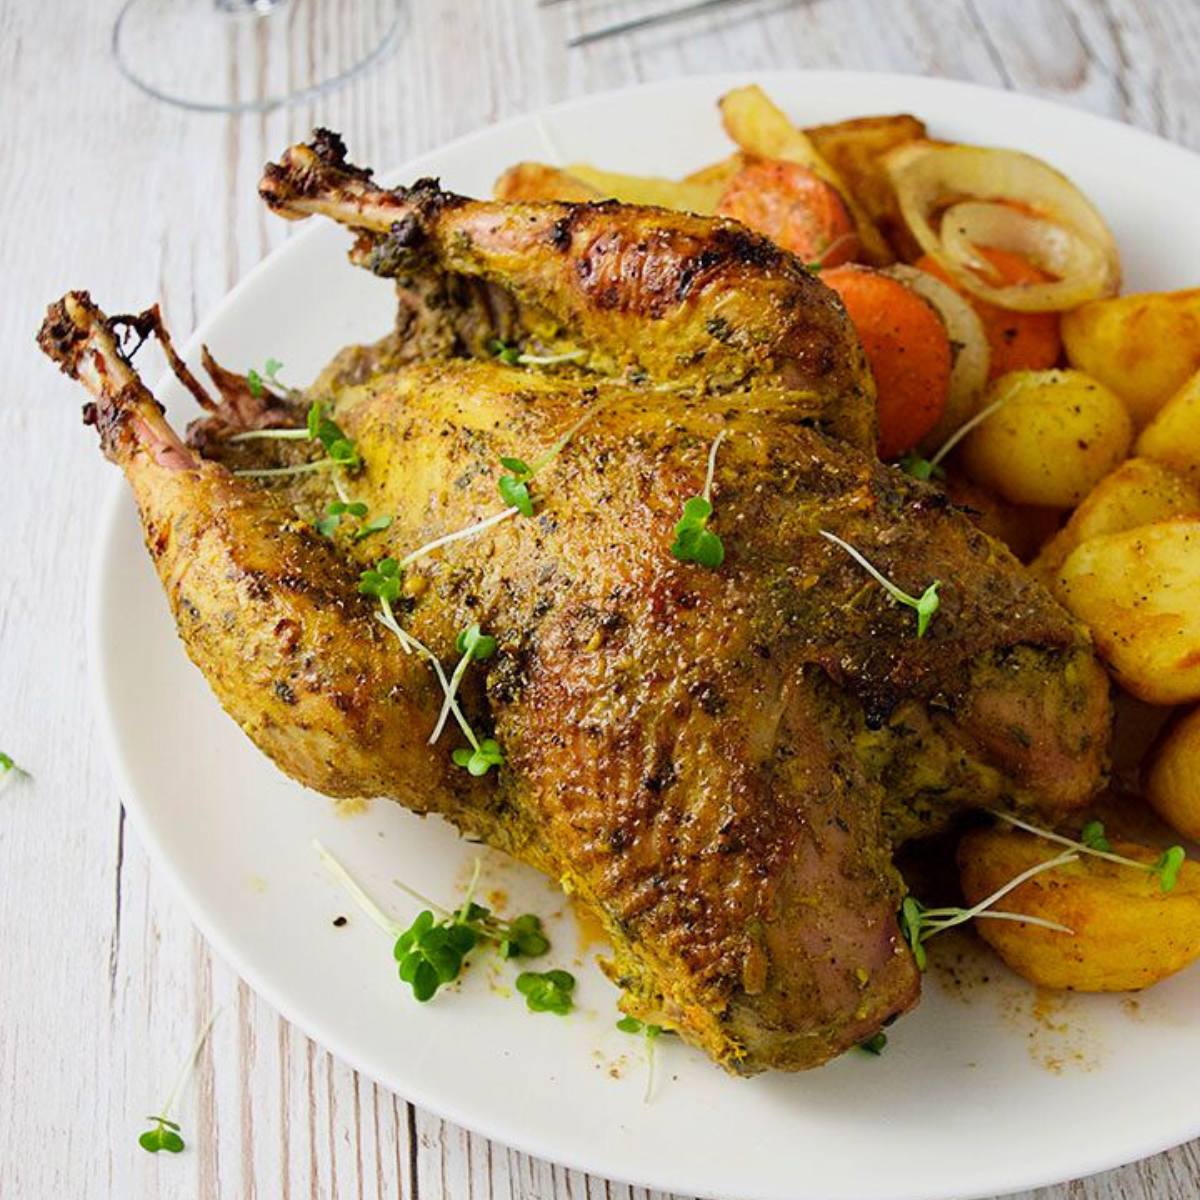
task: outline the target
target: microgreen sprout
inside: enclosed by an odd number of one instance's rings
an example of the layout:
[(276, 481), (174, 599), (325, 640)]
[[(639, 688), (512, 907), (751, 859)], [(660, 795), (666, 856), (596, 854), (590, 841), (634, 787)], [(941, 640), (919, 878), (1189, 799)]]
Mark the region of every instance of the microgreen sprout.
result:
[(362, 594), (379, 599), (380, 609), (377, 618), (398, 640), (406, 653), (417, 653), (430, 663), (445, 697), (449, 713), (453, 716), (470, 745), (453, 751), (452, 760), (476, 776), (485, 775), (491, 766), (500, 766), (505, 760), (497, 742), (493, 738), (478, 739), (458, 704), (440, 661), (431, 650), (400, 626), (392, 606), (400, 597), (402, 585), (402, 571), (400, 562), (388, 556), (361, 573), (358, 591)]
[[(315, 527), (322, 536), (332, 538), (339, 527), (343, 517), (350, 517), (361, 522), (368, 514), (368, 506), (360, 502), (350, 502), (340, 499), (330, 503), (322, 516), (316, 520)], [(373, 534), (385, 530), (392, 524), (393, 518), (389, 515), (382, 515), (362, 524), (352, 533), (353, 541), (360, 541)]]
[(265, 361), (262, 375), (256, 369), (250, 369), (246, 375), (247, 386), (254, 397), (259, 398), (265, 393), (265, 382), (269, 382), (273, 387), (283, 389), (283, 385), (279, 381), (277, 376), (283, 365), (278, 359), (269, 358)]
[(925, 481), (934, 478), (945, 478), (945, 469), (914, 451), (909, 451), (899, 459), (897, 464), (902, 471), (912, 477)]
[(523, 516), (531, 518), (534, 514), (533, 502), (528, 489), (528, 483), (532, 478), (532, 469), (523, 460), (513, 457), (501, 457), (500, 462), (511, 474), (500, 475), (498, 482), (498, 490), (505, 503), (514, 508)]
[(319, 443), (326, 453), (324, 458), (310, 462), (287, 467), (237, 470), (235, 474), (242, 477), (265, 478), (293, 476), (317, 471), (339, 469), (352, 470), (361, 466), (361, 460), (354, 442), (341, 429), (334, 420), (326, 415), (321, 400), (313, 401), (308, 411), (306, 425), (303, 429), (257, 430), (235, 435), (229, 441), (243, 441), (257, 439), (310, 440)]
[(505, 758), (496, 740), (491, 738), (484, 738), (471, 746), (456, 748), (452, 754), (452, 761), (458, 766), (465, 768), (473, 776), (479, 777), (487, 774), (492, 766), (498, 767), (504, 764)]
[(384, 514), (373, 518), (354, 532), (352, 540), (359, 541), (390, 528), (393, 521), (393, 516)]
[(500, 958), (539, 957), (551, 948), (537, 915), (526, 913), (509, 922), (494, 915), (488, 908), (473, 902), (481, 864), (477, 858), (464, 900), (455, 911), (443, 907), (400, 884), (402, 888), (425, 906), (407, 928), (384, 913), (340, 862), (317, 841), (312, 844), (325, 866), (372, 920), (394, 940), (393, 953), (400, 980), (409, 985), (417, 1002), (428, 1002), (440, 988), (460, 977), (469, 954), (481, 941), (494, 945)]
[(1183, 846), (1175, 845), (1164, 851), (1152, 865), (1113, 852), (1102, 822), (1094, 820), (1085, 823), (1079, 841), (1036, 826), (1005, 812), (990, 810), (992, 815), (1003, 822), (1048, 841), (1067, 847), (1074, 851), (1149, 873), (1150, 877), (1157, 877), (1162, 893), (1169, 893), (1176, 886), (1181, 868), (1186, 856)]
[(1086, 822), (1081, 831), (1080, 841), (1085, 848), (1103, 853), (1111, 853), (1112, 849), (1111, 844), (1106, 836), (1103, 823), (1097, 819)]
[(580, 360), (586, 354), (582, 349), (556, 354), (542, 355), (523, 353), (517, 346), (494, 338), (488, 347), (499, 361), (506, 365), (541, 366), (548, 366)]
[(221, 1010), (217, 1009), (210, 1016), (203, 1026), (191, 1050), (169, 1095), (157, 1114), (150, 1115), (146, 1119), (154, 1124), (139, 1136), (138, 1144), (149, 1153), (157, 1153), (164, 1150), (171, 1153), (180, 1153), (185, 1147), (180, 1125), (166, 1116), (172, 1108), (217, 1017)]
[(461, 656), (450, 679), (441, 711), (433, 731), (428, 740), (429, 744), (435, 744), (442, 731), (450, 712), (450, 707), (456, 696), (467, 668), (472, 661), (481, 662), (490, 658), (496, 652), (497, 642), (495, 638), (482, 633), (480, 625), (475, 623), (468, 626), (458, 635), (456, 646)]
[(655, 1058), (654, 1051), (655, 1044), (664, 1031), (660, 1025), (644, 1022), (632, 1016), (626, 1015), (616, 1022), (617, 1029), (630, 1035), (639, 1035), (644, 1039), (647, 1067), (647, 1077), (643, 1103), (650, 1103), (653, 1091)]
[(911, 476), (925, 481), (932, 477), (943, 478), (946, 474), (941, 464), (963, 439), (1008, 401), (1016, 388), (1010, 387), (1000, 396), (982, 409), (953, 433), (931, 458), (926, 459), (913, 450), (905, 454), (898, 462), (900, 469)]
[(713, 512), (711, 499), (717, 452), (728, 431), (722, 430), (714, 440), (709, 450), (705, 483), (701, 494), (686, 499), (681, 518), (674, 528), (675, 539), (671, 546), (671, 554), (681, 562), (693, 562), (710, 569), (717, 569), (724, 562), (725, 551), (721, 538), (706, 527)]
[(7, 753), (0, 751), (0, 792), (6, 787), (17, 778), (28, 778), (29, 774), (14, 761)]
[(323, 536), (331, 538), (339, 526), (343, 515), (360, 518), (366, 515), (368, 510), (366, 505), (358, 502), (349, 504), (339, 499), (330, 503), (322, 516), (318, 518), (315, 524), (316, 529)]
[(1034, 876), (1078, 860), (1078, 855), (1073, 851), (1067, 851), (1052, 859), (1036, 864), (1022, 872), (976, 904), (967, 908), (957, 907), (929, 908), (910, 895), (903, 900), (899, 915), (900, 929), (911, 949), (918, 967), (923, 971), (928, 963), (923, 943), (940, 932), (973, 919), (1009, 920), (1069, 934), (1075, 932), (1064, 925), (1031, 915), (995, 910), (991, 906)]
[(545, 972), (523, 972), (517, 976), (516, 988), (525, 998), (527, 1008), (534, 1012), (551, 1012), (561, 1016), (567, 1015), (573, 1008), (572, 994), (576, 983), (575, 979), (570, 973), (560, 969), (552, 969)]
[(888, 1041), (887, 1035), (883, 1031), (879, 1031), (859, 1044), (858, 1049), (872, 1056), (880, 1056), (887, 1045)]
[(551, 463), (580, 429), (592, 418), (598, 409), (592, 407), (570, 426), (546, 451), (529, 463), (518, 457), (502, 456), (499, 463), (510, 473), (499, 476), (498, 490), (504, 502), (526, 517), (532, 517), (534, 513), (534, 501), (529, 492), (529, 483)]
[(900, 603), (913, 608), (917, 614), (917, 637), (923, 637), (934, 614), (938, 611), (940, 604), (938, 593), (940, 581), (936, 580), (927, 587), (920, 597), (914, 597), (905, 592), (880, 572), (854, 547), (837, 536), (825, 530), (819, 530), (820, 535), (842, 548), (879, 583), (892, 598)]

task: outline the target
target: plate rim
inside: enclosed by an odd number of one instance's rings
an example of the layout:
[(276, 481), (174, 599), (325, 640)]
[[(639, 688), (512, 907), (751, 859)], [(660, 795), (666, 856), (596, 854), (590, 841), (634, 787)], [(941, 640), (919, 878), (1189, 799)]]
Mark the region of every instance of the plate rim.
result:
[[(741, 1197), (750, 1193), (715, 1193), (677, 1170), (633, 1179), (605, 1165), (600, 1149), (590, 1157), (565, 1157), (530, 1131), (461, 1111), (449, 1093), (432, 1096), (417, 1082), (399, 1090), (344, 1043), (337, 1033), (311, 1021), (244, 956), (210, 913), (200, 894), (174, 866), (170, 854), (157, 834), (151, 811), (134, 785), (122, 751), (117, 722), (105, 691), (111, 653), (105, 646), (109, 618), (105, 579), (124, 513), (132, 503), (124, 478), (117, 474), (108, 483), (89, 560), (85, 643), (90, 703), (122, 804), (157, 870), (181, 901), (189, 918), (224, 962), (288, 1022), (365, 1078), (439, 1118), (534, 1157), (626, 1185), (691, 1195)], [(1200, 153), (1120, 120), (1056, 100), (967, 81), (900, 72), (829, 69), (777, 68), (758, 70), (700, 72), (586, 93), (475, 129), (430, 149), (394, 168), (376, 172), (382, 181), (422, 171), (429, 160), (508, 131), (624, 96), (675, 90), (682, 84), (718, 89), (782, 79), (818, 82), (826, 78), (867, 80), (890, 87), (978, 95), (1028, 113), (1031, 108), (1068, 116), (1084, 125), (1109, 129), (1189, 160), (1200, 171)], [(979, 1200), (1088, 1177), (1159, 1154), (1200, 1136), (1200, 1108), (1168, 1133), (1137, 1145), (1090, 1157), (1064, 1175), (1058, 1169), (1016, 1168), (984, 1187), (965, 1191), (948, 1185), (935, 1190), (871, 1192), (872, 1200)], [(316, 223), (286, 239), (257, 263), (203, 315), (180, 348), (185, 359), (192, 358), (213, 324), (283, 256), (304, 240), (319, 236), (324, 225)], [(778, 1190), (754, 1193), (758, 1200), (793, 1200), (806, 1193)], [(154, 382), (156, 394), (172, 376), (169, 369)]]

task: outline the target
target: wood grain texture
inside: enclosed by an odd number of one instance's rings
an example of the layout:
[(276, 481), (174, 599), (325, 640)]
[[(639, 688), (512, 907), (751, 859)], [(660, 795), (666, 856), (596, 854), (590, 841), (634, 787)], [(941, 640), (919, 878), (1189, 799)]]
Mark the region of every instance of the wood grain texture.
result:
[[(0, 110), (5, 114), (0, 196), (0, 275), (5, 285), (0, 350), (10, 381), (0, 394), (4, 552), (0, 557), (0, 744), (36, 774), (0, 799), (0, 1196), (17, 1198), (404, 1197), (505, 1200), (646, 1200), (647, 1193), (564, 1170), (462, 1132), (365, 1081), (290, 1027), (212, 954), (136, 841), (102, 755), (85, 682), (85, 575), (107, 470), (79, 428), (74, 396), (34, 350), (31, 334), (43, 305), (68, 287), (91, 281), (106, 305), (135, 307), (159, 295), (169, 320), (182, 334), (289, 231), (256, 204), (255, 184), (262, 161), (317, 122), (352, 132), (356, 157), (387, 167), (487, 123), (589, 91), (706, 70), (828, 65), (949, 76), (1033, 92), (1128, 121), (1199, 149), (1200, 3), (1188, 0), (770, 0), (569, 52), (564, 39), (612, 17), (643, 12), (665, 0), (578, 0), (541, 13), (532, 0), (409, 0), (398, 50), (376, 70), (326, 99), (262, 116), (231, 118), (187, 114), (149, 100), (122, 81), (107, 57), (112, 5), (0, 2)], [(1195, 1144), (1100, 1177), (1027, 1194), (1029, 1200), (1144, 1200), (1200, 1194), (1200, 1148)], [(178, 1106), (191, 1146), (181, 1157), (146, 1156), (134, 1144), (141, 1117), (159, 1103), (199, 1025), (215, 1004), (225, 1006)]]

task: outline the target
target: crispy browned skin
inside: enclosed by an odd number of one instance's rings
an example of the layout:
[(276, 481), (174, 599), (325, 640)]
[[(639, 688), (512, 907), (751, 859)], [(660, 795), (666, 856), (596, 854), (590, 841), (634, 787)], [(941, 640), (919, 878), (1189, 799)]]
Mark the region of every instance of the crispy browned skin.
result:
[[(874, 388), (863, 354), (838, 298), (794, 257), (733, 221), (617, 204), (505, 203), (469, 200), (441, 191), (431, 179), (391, 191), (378, 188), (364, 171), (346, 163), (344, 146), (336, 135), (320, 130), (311, 145), (296, 145), (265, 171), (259, 192), (276, 213), (293, 219), (321, 213), (361, 233), (352, 257), (379, 274), (407, 281), (428, 274), (484, 280), (511, 297), (520, 310), (519, 335), (544, 350), (582, 349), (586, 365), (605, 374), (719, 392), (774, 381), (794, 392), (794, 404), (826, 431), (867, 450), (875, 444)], [(487, 356), (488, 331), (473, 321), (469, 335), (459, 339), (465, 352)]]
[[(812, 1066), (853, 1045), (916, 1000), (919, 976), (895, 928), (901, 885), (891, 865), (883, 777), (889, 757), (889, 710), (911, 725), (923, 713), (928, 743), (965, 763), (953, 803), (1036, 799), (1067, 759), (1076, 764), (1075, 803), (1094, 785), (1103, 743), (1104, 685), (1076, 628), (998, 547), (947, 506), (939, 494), (806, 429), (786, 389), (763, 387), (737, 409), (712, 396), (673, 398), (617, 384), (597, 388), (491, 364), (430, 363), (342, 391), (335, 413), (365, 456), (354, 493), (397, 520), (374, 546), (316, 539), (303, 515), (328, 498), (310, 481), (268, 489), (242, 481), (178, 443), (117, 353), (107, 326), (83, 296), (73, 295), (50, 313), (42, 344), (94, 392), (103, 444), (132, 482), (152, 552), (189, 652), (242, 727), (293, 777), (333, 795), (391, 795), (422, 811), (435, 810), (560, 879), (601, 916), (617, 950), (612, 968), (630, 1011), (668, 1022), (727, 1066), (741, 1071)], [(509, 759), (499, 779), (472, 780), (424, 743), (439, 700), (430, 670), (386, 640), (354, 585), (359, 566), (496, 511), (495, 460), (549, 445), (584, 403), (598, 410), (538, 487), (540, 511), (422, 560), (411, 573), (405, 625), (449, 665), (456, 631), (475, 620), (501, 640), (495, 661), (469, 677), (463, 700), (477, 729), (495, 731)], [(709, 443), (724, 428), (714, 499), (729, 558), (719, 573), (676, 562), (666, 551), (683, 499), (699, 489)], [(934, 576), (944, 579), (944, 606), (926, 640), (913, 638), (913, 622), (815, 531), (822, 527), (845, 536), (912, 591)], [(276, 462), (295, 447), (214, 442), (213, 450), (239, 462)], [(1033, 698), (1049, 686), (1063, 703), (1047, 714)]]

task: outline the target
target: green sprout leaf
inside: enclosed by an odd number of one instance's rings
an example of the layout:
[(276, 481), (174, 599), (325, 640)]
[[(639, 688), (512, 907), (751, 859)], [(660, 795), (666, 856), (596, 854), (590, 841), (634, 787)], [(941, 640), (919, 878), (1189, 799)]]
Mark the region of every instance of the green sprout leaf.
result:
[(520, 957), (540, 957), (549, 951), (550, 943), (543, 931), (542, 923), (539, 917), (533, 914), (522, 914), (506, 925), (504, 934), (497, 943), (499, 956), (504, 959)]
[(721, 566), (725, 557), (725, 548), (719, 536), (706, 527), (713, 514), (713, 506), (711, 500), (717, 452), (727, 433), (722, 430), (712, 444), (709, 451), (705, 483), (701, 494), (688, 498), (684, 504), (682, 517), (674, 527), (674, 540), (669, 550), (678, 561), (691, 562), (715, 570)]
[(914, 451), (910, 451), (901, 457), (897, 464), (901, 470), (912, 477), (926, 482), (932, 478), (945, 479), (945, 471), (941, 466), (929, 459), (925, 458)]
[(880, 1056), (887, 1045), (888, 1041), (887, 1035), (883, 1031), (879, 1031), (859, 1044), (858, 1047), (861, 1051), (873, 1056)]
[(399, 600), (401, 589), (401, 572), (398, 562), (394, 558), (386, 557), (378, 562), (375, 567), (364, 570), (361, 574), (358, 590), (360, 594), (377, 598), (390, 605), (395, 603)]
[(468, 770), (471, 775), (478, 777), (486, 775), (491, 767), (501, 765), (506, 761), (497, 742), (490, 738), (485, 738), (475, 747), (461, 747), (453, 751), (452, 760), (455, 764)]
[(537, 916), (527, 913), (507, 922), (473, 900), (481, 865), (477, 858), (465, 898), (455, 911), (443, 907), (398, 882), (401, 887), (425, 906), (407, 928), (395, 921), (380, 908), (339, 861), (316, 840), (313, 845), (325, 866), (374, 923), (391, 936), (399, 978), (410, 986), (417, 1001), (425, 1003), (441, 988), (461, 976), (471, 951), (482, 941), (493, 945), (502, 959), (540, 956), (551, 948)]
[(623, 1032), (636, 1035), (642, 1033), (645, 1027), (642, 1021), (632, 1016), (627, 1015), (616, 1022), (616, 1027)]
[(167, 1099), (158, 1113), (148, 1116), (146, 1120), (153, 1123), (152, 1128), (145, 1131), (138, 1137), (138, 1143), (146, 1152), (155, 1153), (162, 1151), (179, 1154), (186, 1146), (180, 1132), (180, 1125), (166, 1116), (173, 1107), (181, 1089), (186, 1081), (221, 1009), (217, 1008), (209, 1017), (202, 1027), (187, 1057)]
[(1080, 841), (1086, 848), (1111, 854), (1112, 848), (1105, 834), (1104, 824), (1098, 820), (1091, 820), (1084, 825), (1080, 836)]
[(938, 591), (941, 584), (939, 580), (933, 581), (918, 598), (905, 592), (880, 572), (854, 547), (839, 537), (823, 529), (818, 531), (820, 535), (844, 550), (877, 581), (894, 600), (915, 610), (917, 614), (917, 638), (924, 637), (933, 616), (941, 606)]
[(918, 969), (924, 971), (927, 965), (927, 955), (922, 943), (922, 914), (925, 907), (912, 896), (906, 896), (902, 902), (898, 919), (900, 929), (912, 952)]
[(438, 922), (431, 911), (423, 910), (408, 929), (396, 940), (393, 952), (398, 964), (399, 979), (410, 985), (415, 998), (420, 1002), (427, 1002), (441, 987), (457, 979), (463, 968), (465, 958), (477, 944), (478, 936), (474, 929), (456, 919)]
[(573, 1007), (572, 995), (576, 982), (571, 973), (558, 969), (552, 969), (545, 972), (522, 972), (516, 979), (517, 990), (525, 997), (527, 1008), (534, 1012), (551, 1012), (561, 1016), (568, 1014)]
[(382, 515), (372, 519), (355, 532), (353, 536), (355, 541), (360, 541), (364, 539), (389, 528), (393, 521), (393, 517), (389, 515)]
[(143, 1132), (138, 1138), (139, 1146), (151, 1153), (166, 1151), (172, 1153), (180, 1153), (186, 1146), (179, 1132), (180, 1126), (164, 1117), (151, 1115), (146, 1119), (155, 1123), (154, 1127)]
[(716, 569), (723, 563), (725, 551), (721, 539), (714, 533), (706, 528), (707, 522), (713, 511), (711, 502), (701, 496), (693, 496), (685, 502), (683, 516), (674, 528), (675, 538), (671, 547), (671, 554), (680, 561), (696, 563), (710, 569)]
[(521, 356), (520, 349), (516, 346), (499, 339), (493, 339), (488, 347), (498, 360), (507, 365), (517, 365)]
[(480, 625), (476, 623), (469, 626), (460, 632), (456, 640), (456, 647), (461, 654), (467, 657), (468, 661), (485, 661), (493, 655), (498, 647), (496, 638), (482, 633)]
[(498, 481), (498, 491), (505, 503), (511, 508), (516, 508), (522, 516), (529, 518), (534, 515), (533, 501), (528, 488), (528, 483), (512, 475), (501, 475)]
[(1164, 851), (1152, 868), (1153, 873), (1158, 875), (1162, 893), (1170, 893), (1177, 884), (1181, 868), (1186, 858), (1185, 852), (1181, 846), (1175, 845)]
[(262, 373), (254, 369), (250, 369), (245, 376), (248, 388), (254, 398), (261, 398), (266, 391), (265, 382), (268, 381), (274, 386), (284, 390), (277, 377), (279, 371), (283, 365), (278, 359), (268, 358), (264, 365)]
[(0, 790), (2, 790), (17, 779), (29, 778), (29, 774), (13, 760), (11, 756), (0, 750)]

